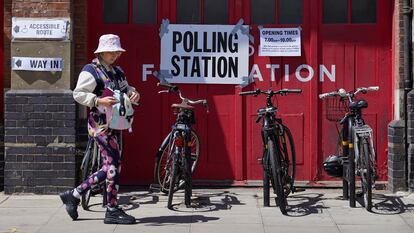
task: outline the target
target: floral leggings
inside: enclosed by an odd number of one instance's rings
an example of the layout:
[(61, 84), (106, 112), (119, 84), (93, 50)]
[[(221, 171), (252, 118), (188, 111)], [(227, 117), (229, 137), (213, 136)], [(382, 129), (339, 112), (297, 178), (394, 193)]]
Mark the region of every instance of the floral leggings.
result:
[(83, 194), (90, 189), (92, 185), (102, 182), (106, 179), (107, 181), (107, 195), (108, 207), (113, 207), (117, 205), (117, 197), (119, 186), (119, 178), (121, 170), (121, 161), (120, 150), (118, 142), (118, 139), (121, 133), (114, 130), (111, 132), (98, 137), (95, 137), (95, 141), (98, 143), (100, 152), (103, 159), (103, 165), (101, 169), (93, 174), (77, 187), (76, 188), (79, 193)]

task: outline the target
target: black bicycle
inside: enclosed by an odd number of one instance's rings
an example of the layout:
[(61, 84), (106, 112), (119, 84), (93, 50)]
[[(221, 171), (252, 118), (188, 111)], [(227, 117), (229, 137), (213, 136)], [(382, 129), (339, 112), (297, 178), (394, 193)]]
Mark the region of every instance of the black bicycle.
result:
[[(83, 159), (81, 165), (81, 170), (82, 180), (84, 180), (94, 173), (100, 170), (103, 164), (103, 159), (101, 156), (97, 142), (91, 137), (89, 137), (87, 145)], [(89, 210), (89, 203), (91, 196), (94, 196), (98, 194), (103, 194), (103, 201), (102, 206), (106, 206), (107, 202), (106, 193), (106, 183), (107, 182), (103, 181), (99, 183), (92, 185), (90, 189), (81, 196), (81, 205), (84, 210)]]
[(267, 96), (266, 101), (266, 107), (258, 109), (258, 116), (255, 123), (259, 123), (262, 119), (262, 127), (261, 132), (263, 144), (263, 154), (261, 159), (263, 166), (263, 188), (264, 206), (270, 206), (270, 182), (271, 182), (274, 192), (277, 195), (276, 202), (283, 214), (286, 215), (287, 197), (292, 192), (294, 192), (294, 184), (296, 164), (296, 157), (293, 138), (289, 128), (282, 123), (282, 119), (276, 117), (276, 114), (279, 109), (272, 104), (272, 97), (276, 95), (286, 96), (289, 93), (300, 93), (303, 91), (299, 89), (284, 89), (276, 91), (269, 90), (267, 91), (262, 91), (258, 89), (254, 91), (240, 92), (239, 95), (252, 95), (257, 96), (260, 94), (264, 94)]
[(196, 132), (192, 127), (195, 122), (195, 118), (194, 107), (190, 105), (202, 104), (208, 110), (207, 100), (191, 100), (182, 96), (181, 92), (178, 87), (168, 84), (163, 84), (159, 83), (158, 85), (168, 89), (158, 93), (176, 93), (182, 101), (180, 104), (172, 104), (171, 106), (176, 117), (176, 121), (172, 127), (171, 131), (163, 141), (157, 153), (154, 174), (154, 179), (159, 185), (161, 191), (168, 194), (168, 202), (167, 207), (172, 210), (173, 193), (184, 187), (185, 198), (184, 202), (187, 207), (190, 207), (190, 200), (192, 193), (192, 173), (194, 172), (199, 160), (200, 146), (199, 138)]
[(377, 91), (380, 87), (375, 86), (371, 87), (361, 87), (353, 91), (348, 92), (343, 89), (336, 91), (319, 95), (320, 99), (325, 99), (326, 103), (326, 110), (329, 111), (336, 108), (336, 111), (345, 112), (345, 116), (343, 115), (339, 118), (331, 113), (327, 112), (328, 120), (338, 120), (342, 127), (339, 133), (338, 141), (342, 141), (342, 147), (339, 143), (337, 150), (338, 156), (329, 156), (324, 163), (324, 169), (330, 175), (336, 177), (342, 177), (343, 183), (343, 195), (345, 199), (349, 198), (351, 207), (355, 207), (356, 203), (355, 196), (356, 185), (355, 184), (355, 175), (360, 176), (365, 208), (370, 212), (372, 208), (372, 189), (375, 185), (377, 166), (377, 160), (374, 148), (373, 137), (373, 131), (371, 127), (366, 124), (362, 116), (362, 110), (368, 107), (368, 102), (362, 99), (356, 100), (355, 97), (359, 92), (365, 94), (369, 91)]

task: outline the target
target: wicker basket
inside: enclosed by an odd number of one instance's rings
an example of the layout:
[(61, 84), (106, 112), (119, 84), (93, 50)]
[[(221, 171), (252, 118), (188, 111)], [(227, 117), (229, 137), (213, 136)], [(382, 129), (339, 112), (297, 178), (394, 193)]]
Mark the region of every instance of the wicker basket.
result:
[(325, 103), (325, 107), (326, 115), (327, 120), (337, 122), (341, 120), (345, 115), (345, 114), (349, 112), (349, 106), (348, 101), (340, 97), (336, 96), (331, 96), (324, 99)]

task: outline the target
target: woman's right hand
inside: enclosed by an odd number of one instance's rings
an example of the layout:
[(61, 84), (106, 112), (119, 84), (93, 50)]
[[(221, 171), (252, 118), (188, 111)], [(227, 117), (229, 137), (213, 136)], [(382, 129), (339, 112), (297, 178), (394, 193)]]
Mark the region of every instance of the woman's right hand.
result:
[(97, 106), (101, 106), (108, 107), (112, 106), (114, 104), (118, 103), (119, 101), (113, 97), (109, 96), (101, 98), (98, 97), (97, 102)]

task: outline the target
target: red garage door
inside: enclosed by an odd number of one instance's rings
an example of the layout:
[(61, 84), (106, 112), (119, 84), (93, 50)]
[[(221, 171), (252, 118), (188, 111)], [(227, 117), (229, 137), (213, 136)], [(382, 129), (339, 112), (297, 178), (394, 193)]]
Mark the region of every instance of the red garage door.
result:
[[(137, 87), (143, 98), (134, 123), (134, 133), (126, 135), (125, 161), (122, 183), (127, 184), (147, 184), (151, 182), (154, 156), (163, 137), (167, 134), (174, 119), (168, 106), (178, 99), (170, 96), (157, 94), (156, 80), (149, 73), (159, 69), (160, 55), (159, 27), (162, 19), (167, 18), (173, 23), (214, 24), (236, 24), (240, 18), (244, 19), (256, 41), (252, 46), (249, 69), (256, 82), (244, 90), (256, 88), (302, 88), (303, 94), (278, 98), (279, 113), (295, 135), (296, 149), (298, 153), (298, 179), (305, 181), (328, 180), (320, 166), (324, 156), (335, 151), (335, 124), (324, 119), (323, 106), (316, 95), (342, 87), (350, 89), (360, 86), (380, 85), (380, 93), (366, 96), (371, 106), (366, 112), (368, 122), (374, 128), (382, 178), (386, 177), (387, 124), (391, 118), (391, 41), (392, 3), (388, 1), (362, 0), (254, 0), (167, 0), (163, 1), (149, 0), (122, 0), (114, 1), (90, 0), (89, 5), (89, 50), (91, 56), (96, 47), (99, 36), (105, 33), (119, 34), (126, 51), (119, 62), (124, 69), (131, 84)], [(264, 98), (238, 97), (239, 88), (232, 85), (188, 85), (179, 85), (184, 93), (191, 98), (207, 98), (210, 105), (210, 112), (207, 116), (201, 108), (197, 110), (197, 121), (196, 127), (201, 139), (201, 161), (194, 178), (214, 182), (229, 182), (244, 183), (262, 179), (261, 166), (256, 162), (261, 153), (260, 128), (254, 121), (257, 108), (264, 105)], [(259, 38), (258, 27), (301, 27), (302, 57), (259, 57), (257, 51)]]

